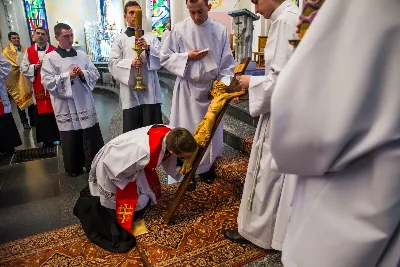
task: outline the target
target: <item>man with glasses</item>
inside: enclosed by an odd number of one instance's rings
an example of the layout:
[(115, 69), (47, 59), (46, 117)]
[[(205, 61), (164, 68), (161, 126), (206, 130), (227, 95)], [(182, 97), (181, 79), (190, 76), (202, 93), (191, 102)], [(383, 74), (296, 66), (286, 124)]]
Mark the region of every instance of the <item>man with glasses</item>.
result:
[[(59, 44), (55, 51), (49, 53), (44, 56), (41, 71), (41, 80), (44, 87), (50, 94), (58, 127), (60, 133), (62, 150), (65, 170), (69, 176), (75, 177), (81, 173), (86, 162), (90, 162), (99, 150), (104, 144), (99, 125), (94, 103), (92, 92), (99, 76), (97, 69), (91, 61), (87, 54), (82, 51), (78, 51), (72, 48), (74, 35), (73, 31), (69, 25), (60, 23), (54, 26), (55, 37)], [(84, 143), (88, 150), (88, 159), (85, 160)], [(90, 170), (89, 165), (85, 169)]]
[(35, 118), (36, 120), (36, 138), (38, 143), (43, 142), (43, 146), (53, 146), (55, 141), (59, 141), (60, 139), (59, 131), (57, 126), (49, 92), (44, 88), (41, 82), (40, 70), (42, 65), (44, 55), (53, 51), (57, 48), (48, 43), (49, 34), (48, 36), (48, 30), (42, 27), (36, 27), (34, 34), (36, 43), (27, 49), (20, 68), (22, 73), (33, 83), (34, 99), (37, 113)]
[[(2, 52), (3, 56), (11, 63), (12, 67), (11, 71), (6, 82), (6, 86), (8, 94), (13, 98), (17, 105), (20, 118), (23, 127), (27, 130), (31, 129), (31, 126), (35, 126), (34, 115), (34, 108), (33, 104), (32, 91), (29, 82), (24, 75), (20, 72), (20, 66), (22, 62), (23, 57), (26, 51), (26, 48), (20, 44), (20, 38), (18, 33), (14, 32), (9, 32), (8, 37), (10, 43)], [(29, 122), (28, 120), (25, 109), (28, 109)]]

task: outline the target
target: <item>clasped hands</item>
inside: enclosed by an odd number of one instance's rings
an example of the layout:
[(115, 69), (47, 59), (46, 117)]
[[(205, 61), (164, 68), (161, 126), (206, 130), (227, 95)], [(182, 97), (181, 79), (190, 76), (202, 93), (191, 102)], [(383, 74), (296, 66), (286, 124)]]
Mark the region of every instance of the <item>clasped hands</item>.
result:
[(71, 78), (75, 78), (77, 76), (82, 76), (80, 77), (84, 76), (83, 72), (80, 68), (79, 66), (76, 66), (72, 68), (69, 72)]
[(34, 65), (35, 70), (37, 70), (41, 68), (42, 66), (43, 60), (39, 60), (37, 64)]
[[(141, 37), (135, 40), (135, 44), (142, 48), (142, 49), (146, 50), (150, 47), (149, 46), (146, 41), (143, 37)], [(133, 59), (131, 65), (135, 68), (140, 68), (140, 67), (144, 62), (141, 60)]]

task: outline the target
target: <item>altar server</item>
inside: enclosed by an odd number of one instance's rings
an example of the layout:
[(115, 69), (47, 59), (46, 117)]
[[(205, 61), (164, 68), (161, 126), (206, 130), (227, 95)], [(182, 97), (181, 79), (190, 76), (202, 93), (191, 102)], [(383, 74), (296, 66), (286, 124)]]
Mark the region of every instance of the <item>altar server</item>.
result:
[(90, 192), (84, 188), (74, 208), (74, 213), (80, 220), (88, 238), (106, 250), (114, 252), (125, 252), (135, 245), (135, 241), (132, 230), (132, 223), (138, 212), (142, 210), (148, 205), (155, 205), (161, 195), (161, 185), (155, 168), (161, 164), (167, 173), (178, 180), (181, 176), (179, 172), (182, 160), (196, 150), (197, 144), (192, 135), (188, 130), (181, 128), (172, 129), (164, 125), (153, 125), (134, 130), (119, 136), (107, 143), (99, 152), (93, 161), (91, 171), (89, 175), (89, 184)]
[(59, 44), (56, 50), (45, 55), (43, 61), (41, 71), (42, 83), (45, 89), (50, 92), (55, 115), (61, 138), (61, 142), (65, 171), (71, 176), (77, 176), (82, 172), (85, 161), (84, 142), (87, 144), (87, 154), (89, 158), (87, 161), (91, 161), (98, 151), (104, 144), (99, 125), (94, 103), (92, 92), (99, 76), (98, 72), (86, 53), (72, 48), (74, 34), (70, 26), (63, 23), (59, 23), (54, 27), (55, 37)]
[(9, 74), (12, 68), (11, 64), (0, 54), (0, 160), (7, 154), (12, 154), (17, 146), (22, 145), (22, 141), (21, 140), (13, 117), (11, 111), (11, 104), (8, 97), (5, 84)]
[(47, 29), (40, 27), (36, 27), (34, 34), (36, 43), (27, 49), (20, 67), (21, 72), (25, 75), (25, 77), (31, 81), (33, 85), (34, 99), (37, 113), (35, 118), (36, 124), (36, 138), (38, 143), (43, 142), (43, 146), (50, 146), (54, 145), (54, 142), (60, 140), (60, 136), (55, 117), (50, 97), (50, 93), (44, 88), (41, 82), (40, 70), (43, 62), (43, 56), (57, 49), (52, 45), (48, 43), (48, 33)]
[[(210, 103), (209, 94), (213, 81), (218, 80), (229, 85), (233, 76), (233, 71), (235, 66), (233, 57), (231, 52), (227, 30), (222, 24), (208, 17), (208, 13), (211, 7), (207, 0), (188, 0), (186, 1), (191, 17), (181, 22), (176, 24), (163, 45), (161, 62), (162, 66), (177, 76), (173, 93), (170, 121), (170, 126), (177, 126), (186, 128), (193, 133), (200, 122), (202, 121)], [(212, 178), (209, 171), (215, 159), (222, 155), (223, 139), (223, 120), (214, 134), (214, 137), (202, 160), (196, 174), (202, 174), (204, 180), (208, 182), (212, 182)], [(193, 180), (191, 185), (191, 189), (195, 188), (195, 181)]]
[[(271, 127), (271, 152), (279, 171), (296, 175), (297, 181), (288, 230), (283, 247), (283, 262), (285, 267), (341, 267), (345, 266), (380, 267), (394, 267), (400, 264), (400, 108), (398, 100), (400, 96), (400, 2), (396, 0), (357, 0), (351, 1), (337, 0), (325, 2), (290, 61), (281, 74), (272, 98)], [(364, 21), (372, 16), (374, 21)]]
[[(127, 21), (128, 27), (126, 31), (114, 39), (108, 63), (110, 73), (120, 84), (120, 100), (122, 104), (123, 114), (123, 133), (142, 127), (163, 122), (161, 110), (162, 96), (157, 72), (160, 68), (160, 55), (161, 43), (150, 31), (140, 38), (135, 38), (135, 31), (134, 27), (135, 19), (135, 10), (141, 9), (140, 5), (135, 1), (130, 1), (125, 4), (124, 11), (124, 17)], [(141, 90), (137, 90), (132, 88), (136, 84), (137, 68), (141, 69), (142, 83), (146, 88)], [(135, 45), (135, 42), (145, 50), (140, 56), (140, 60), (136, 60), (136, 53), (133, 49)]]
[[(253, 76), (243, 75), (239, 77), (239, 84), (244, 88), (249, 88), (249, 102), (250, 114), (254, 117), (260, 116), (252, 147), (238, 218), (238, 230), (226, 230), (224, 234), (226, 238), (238, 243), (246, 243), (250, 241), (260, 247), (267, 249), (273, 248), (281, 251), (281, 241), (272, 246), (275, 227), (275, 221), (280, 200), (284, 176), (270, 168), (272, 157), (270, 152), (269, 133), (270, 100), (280, 73), (293, 53), (293, 48), (288, 41), (296, 36), (296, 24), (301, 10), (290, 1), (276, 0), (258, 0), (255, 5), (256, 11), (272, 22), (265, 51), (265, 61), (266, 71), (265, 76)], [(286, 223), (282, 227), (286, 228)]]

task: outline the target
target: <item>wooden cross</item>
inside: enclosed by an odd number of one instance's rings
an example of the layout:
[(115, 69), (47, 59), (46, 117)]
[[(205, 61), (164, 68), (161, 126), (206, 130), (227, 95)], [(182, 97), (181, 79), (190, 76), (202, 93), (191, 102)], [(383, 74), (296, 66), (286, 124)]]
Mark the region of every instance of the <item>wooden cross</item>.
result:
[[(218, 127), (221, 120), (225, 112), (229, 105), (230, 101), (229, 99), (225, 104), (220, 112), (217, 116), (216, 122), (212, 130), (210, 138), (206, 145), (204, 147), (200, 147), (192, 165), (192, 168), (190, 172), (186, 174), (181, 183), (165, 214), (164, 219), (164, 223), (169, 224), (172, 218), (175, 214), (180, 202), (183, 198), (192, 178), (195, 174), (200, 163), (207, 149), (210, 144), (215, 132)], [(236, 69), (234, 76), (230, 84), (225, 91), (232, 93), (233, 92), (237, 92), (243, 90), (238, 85), (238, 81), (237, 76), (244, 74), (248, 65), (250, 61), (250, 57), (242, 59), (240, 68)]]

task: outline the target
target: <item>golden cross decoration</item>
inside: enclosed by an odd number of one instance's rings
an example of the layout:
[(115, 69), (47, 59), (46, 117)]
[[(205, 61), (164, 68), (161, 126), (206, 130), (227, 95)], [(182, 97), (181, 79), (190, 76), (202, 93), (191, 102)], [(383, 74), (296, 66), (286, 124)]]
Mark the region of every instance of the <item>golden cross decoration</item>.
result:
[(125, 221), (131, 219), (129, 218), (133, 216), (134, 211), (132, 206), (128, 204), (123, 204), (125, 205), (121, 207), (118, 207), (117, 215), (120, 219), (122, 216), (122, 220), (121, 223), (124, 223)]

